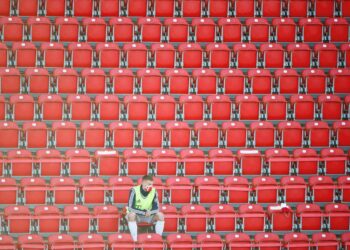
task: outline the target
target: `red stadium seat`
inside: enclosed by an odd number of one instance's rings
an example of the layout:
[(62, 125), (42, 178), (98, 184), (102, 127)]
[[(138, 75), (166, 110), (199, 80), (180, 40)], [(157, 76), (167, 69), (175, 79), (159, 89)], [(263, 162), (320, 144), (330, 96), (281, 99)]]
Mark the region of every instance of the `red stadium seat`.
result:
[(182, 149), (180, 152), (180, 157), (183, 162), (183, 170), (185, 175), (204, 175), (205, 173), (205, 156), (203, 151), (198, 149)]
[(311, 245), (311, 243), (307, 235), (303, 233), (292, 232), (294, 233), (288, 233), (283, 236), (284, 245), (288, 250), (298, 248), (301, 250), (305, 250), (310, 249)]
[(269, 120), (286, 120), (287, 118), (287, 103), (285, 97), (282, 95), (265, 95), (262, 100), (266, 114), (266, 119)]
[(188, 41), (189, 33), (189, 26), (185, 18), (168, 18), (164, 20), (163, 28), (164, 26), (165, 30), (165, 33), (168, 41), (171, 42), (186, 42)]
[(97, 107), (99, 120), (119, 120), (120, 114), (120, 105), (118, 97), (114, 95), (97, 95), (95, 98), (95, 103)]
[(143, 95), (130, 95), (124, 97), (124, 104), (128, 120), (147, 120), (149, 111), (149, 107), (147, 98)]
[(342, 69), (331, 69), (329, 73), (332, 84), (333, 82), (334, 93), (338, 94), (339, 93), (349, 93), (350, 89), (350, 84), (348, 84), (350, 77), (350, 70), (346, 68)]
[[(277, 234), (273, 233), (259, 233), (254, 236), (254, 242), (255, 240), (257, 247), (258, 245), (258, 249), (265, 249), (267, 248), (271, 250), (277, 250), (281, 249), (282, 245), (282, 243)], [(265, 1), (267, 0), (263, 0)]]
[(146, 55), (148, 54), (147, 49), (145, 44), (141, 43), (128, 43), (123, 46), (123, 49), (126, 57), (126, 61), (127, 67), (132, 68), (143, 68), (147, 67), (148, 56)]
[(307, 195), (307, 186), (305, 181), (303, 177), (297, 176), (283, 176), (280, 181), (281, 189), (283, 192), (285, 202), (289, 203), (290, 202), (300, 202), (304, 203), (306, 201)]
[(87, 94), (98, 94), (105, 93), (107, 89), (106, 82), (106, 77), (105, 73), (103, 69), (84, 69), (81, 71), (81, 75), (83, 88)]
[(83, 177), (79, 179), (79, 184), (82, 197), (82, 200), (84, 204), (104, 204), (105, 198), (105, 184), (102, 178), (100, 177), (94, 177), (88, 176), (90, 177)]
[(141, 69), (137, 71), (137, 73), (138, 81), (140, 90), (142, 94), (160, 94), (162, 90), (162, 77), (160, 71), (157, 69)]
[(247, 29), (249, 40), (251, 42), (269, 42), (270, 36), (270, 29), (269, 24), (267, 20), (263, 18), (247, 18), (245, 22)]
[(157, 122), (153, 122), (147, 121), (149, 122), (141, 122), (138, 124), (137, 131), (138, 129), (139, 142), (142, 148), (143, 147), (158, 148), (162, 147), (163, 143), (163, 130), (161, 124)]
[(260, 107), (260, 105), (258, 97), (254, 95), (237, 95), (235, 99), (236, 109), (237, 111), (238, 109), (238, 116), (240, 120), (258, 120), (260, 115), (259, 105)]
[(121, 246), (126, 250), (130, 250), (134, 249), (135, 244), (132, 239), (130, 234), (128, 233), (117, 233), (115, 234), (110, 234), (108, 237), (108, 244), (109, 246), (112, 250), (120, 248)]
[(226, 235), (225, 234), (225, 239), (226, 243), (230, 250), (240, 249), (243, 250), (248, 250), (252, 248), (254, 244), (251, 241), (249, 235), (244, 233), (231, 233)]
[(245, 231), (264, 231), (265, 225), (265, 215), (266, 217), (264, 210), (262, 206), (257, 204), (244, 204), (239, 206), (239, 213), (238, 217), (242, 219), (242, 229)]
[(319, 69), (306, 69), (302, 71), (302, 77), (305, 84), (305, 87), (306, 93), (311, 94), (322, 94), (326, 93), (326, 86), (327, 88), (326, 79), (326, 75), (324, 71)]
[(192, 21), (192, 26), (194, 34), (195, 41), (198, 42), (215, 42), (215, 35), (216, 31), (215, 22), (210, 18), (193, 18)]
[(37, 64), (37, 50), (34, 44), (29, 42), (14, 42), (12, 46), (12, 52), (14, 63), (16, 67), (35, 67)]
[(1, 121), (0, 124), (0, 138), (1, 136), (2, 140), (0, 140), (0, 148), (16, 148), (19, 146), (20, 140), (20, 131), (18, 126), (15, 122)]
[(204, 102), (201, 96), (199, 95), (181, 95), (179, 99), (179, 105), (180, 105), (184, 121), (185, 120), (203, 120), (204, 114)]
[(107, 0), (101, 0), (99, 4), (100, 15), (103, 17), (114, 16), (119, 16), (120, 14), (120, 7), (119, 1)]
[(314, 47), (314, 51), (316, 58), (318, 67), (323, 68), (333, 68), (337, 67), (338, 63), (338, 50), (336, 46), (334, 44), (330, 43), (325, 43), (321, 44), (316, 44)]
[(334, 15), (335, 7), (336, 9), (335, 1), (331, 0), (315, 0), (314, 3), (314, 7), (315, 13), (317, 17), (331, 17)]
[(192, 71), (193, 81), (194, 82), (197, 94), (216, 94), (217, 92), (217, 79), (215, 71), (211, 69), (196, 69)]
[(199, 247), (199, 249), (204, 250), (210, 250), (208, 249), (215, 250), (219, 250), (223, 248), (224, 247), (224, 243), (223, 243), (220, 235), (219, 234), (211, 233), (204, 233), (202, 234), (198, 234), (196, 238), (197, 239), (197, 243)]
[(78, 93), (78, 80), (79, 80), (77, 71), (74, 69), (64, 68), (62, 69), (58, 68), (54, 70), (53, 75), (55, 77), (58, 93), (63, 93), (61, 94), (68, 93)]
[(227, 45), (226, 44), (218, 43), (211, 43), (206, 46), (206, 50), (210, 65), (210, 68), (227, 68), (230, 66), (231, 62), (231, 52)]
[(175, 122), (168, 122), (165, 127), (166, 128), (168, 141), (170, 147), (189, 147), (191, 144), (191, 131), (189, 126), (188, 123), (184, 122), (179, 122), (173, 121)]
[(49, 18), (45, 17), (29, 17), (27, 21), (27, 25), (29, 26), (30, 32), (30, 41), (37, 42), (49, 42), (51, 39), (51, 23)]
[(176, 53), (174, 48), (172, 44), (168, 43), (162, 43), (160, 44), (152, 44), (151, 46), (151, 50), (153, 54), (152, 56), (153, 56), (156, 68), (174, 68), (174, 67), (176, 63)]
[(109, 125), (109, 130), (111, 134), (113, 143), (113, 147), (133, 147), (134, 143), (134, 129), (132, 124), (127, 122), (114, 122), (110, 124)]
[(105, 249), (105, 243), (102, 235), (101, 234), (89, 233), (87, 234), (80, 234), (78, 237), (78, 243), (80, 248), (85, 249), (92, 248), (96, 250), (101, 250)]
[(349, 239), (350, 234), (348, 231), (347, 233), (343, 233), (341, 236), (341, 245), (344, 249), (349, 250), (349, 244), (350, 240)]
[[(12, 5), (11, 7), (11, 1), (9, 0), (2, 0), (1, 3), (1, 4), (3, 7), (0, 12), (0, 15), (3, 16), (10, 16), (11, 9)], [(5, 237), (4, 240), (5, 242)], [(5, 244), (7, 243), (2, 243)]]
[(340, 49), (343, 56), (344, 63), (346, 67), (349, 67), (350, 63), (350, 43), (341, 44)]
[(345, 204), (337, 204), (333, 203), (335, 204), (326, 204), (324, 209), (325, 213), (328, 217), (329, 225), (329, 229), (332, 230), (343, 230), (348, 231), (349, 229), (349, 225), (350, 211), (349, 207)]
[(327, 232), (323, 232), (321, 233), (314, 233), (312, 236), (313, 245), (318, 249), (321, 250), (335, 250), (339, 249), (339, 243), (337, 239), (337, 236), (333, 233)]
[(301, 87), (299, 75), (297, 71), (293, 69), (277, 69), (274, 73), (275, 79), (275, 83), (277, 83), (278, 93), (283, 94), (296, 94), (300, 92)]
[(241, 149), (237, 151), (237, 158), (240, 164), (241, 172), (244, 175), (260, 175), (262, 172), (262, 163), (263, 165), (262, 158), (261, 152), (255, 149)]
[(134, 40), (134, 25), (131, 19), (126, 17), (119, 17), (117, 18), (111, 18), (109, 22), (109, 23), (112, 28), (113, 34), (113, 38), (114, 42), (133, 42)]
[(14, 120), (34, 120), (35, 116), (36, 116), (35, 111), (35, 107), (34, 98), (30, 95), (19, 95), (15, 94), (17, 95), (12, 95), (10, 98), (10, 105), (12, 105), (13, 115)]
[(218, 27), (220, 31), (221, 37), (221, 41), (226, 42), (241, 42), (242, 40), (242, 25), (239, 19), (237, 18), (220, 18), (218, 21)]
[(303, 131), (301, 126), (299, 122), (293, 121), (283, 121), (285, 122), (280, 122), (277, 127), (279, 136), (280, 137), (281, 145), (284, 147), (301, 147), (303, 144)]
[(236, 60), (236, 64), (238, 68), (256, 68), (257, 65), (258, 53), (256, 46), (252, 43), (243, 43), (241, 44), (236, 44), (233, 46), (233, 50), (235, 55)]
[(200, 17), (202, 14), (203, 5), (202, 1), (194, 0), (181, 0), (180, 3), (182, 15), (184, 17)]
[(233, 206), (232, 206), (228, 204), (215, 204), (217, 205), (212, 205), (210, 208), (210, 217), (212, 221), (215, 232), (220, 232), (224, 231), (225, 232), (234, 231), (236, 228), (236, 214)]
[(328, 30), (329, 40), (332, 42), (347, 42), (348, 40), (349, 35), (348, 34), (349, 24), (345, 18), (330, 18), (326, 20), (325, 25), (327, 26)]
[(171, 249), (171, 250), (180, 248), (184, 250), (188, 250), (193, 249), (194, 245), (195, 247), (195, 241), (194, 243), (190, 234), (182, 233), (177, 233), (175, 234), (169, 234), (166, 238), (166, 239), (169, 249)]
[(63, 159), (59, 151), (55, 149), (41, 149), (36, 152), (36, 155), (39, 161), (39, 175), (42, 176), (60, 176), (63, 169)]
[[(296, 24), (292, 18), (275, 18), (272, 20), (272, 24), (274, 28), (276, 40), (278, 42), (296, 42), (297, 34), (297, 28)], [(293, 1), (288, 2), (291, 4)]]
[(44, 250), (45, 248), (45, 243), (42, 237), (42, 236), (34, 234), (30, 234), (26, 235), (23, 235), (18, 237), (18, 242), (19, 248), (23, 249), (23, 250), (38, 249)]
[(138, 242), (141, 247), (141, 249), (149, 249), (158, 250), (162, 250), (164, 249), (164, 245), (163, 240), (161, 235), (154, 233), (145, 233), (147, 234), (142, 234), (138, 235)]
[(71, 120), (91, 120), (92, 116), (92, 103), (90, 97), (87, 95), (68, 95), (67, 100), (66, 98), (66, 103), (68, 107), (69, 116)]
[(204, 232), (206, 231), (208, 215), (204, 207), (200, 205), (196, 205), (191, 204), (187, 205), (182, 206), (180, 211), (186, 226), (186, 232)]
[(303, 42), (322, 42), (323, 40), (323, 29), (322, 22), (317, 18), (301, 18), (298, 23), (300, 28), (301, 28), (301, 33)]
[(194, 181), (195, 188), (198, 201), (200, 204), (211, 203), (218, 203), (220, 202), (221, 194), (221, 186), (217, 177), (211, 176), (206, 176), (204, 177), (196, 177)]
[(294, 44), (296, 43), (292, 44), (288, 44), (286, 48), (287, 52), (288, 52), (290, 61), (291, 67), (296, 68), (310, 68), (312, 59), (311, 54), (311, 50), (308, 44), (306, 43), (300, 43)]
[(233, 177), (226, 177), (224, 180), (224, 190), (226, 190), (227, 194), (227, 198), (229, 203), (248, 203), (250, 198), (250, 193), (251, 189), (248, 182), (248, 179), (245, 178), (240, 176), (237, 176)]
[(315, 115), (315, 103), (313, 97), (310, 95), (292, 95), (290, 99), (290, 104), (293, 111), (293, 115), (294, 119), (299, 120), (310, 120), (314, 119)]
[(322, 120), (340, 120), (342, 117), (342, 102), (339, 96), (335, 95), (319, 95), (318, 98), (318, 104)]
[(300, 175), (311, 174), (316, 175), (318, 172), (318, 166), (320, 159), (317, 153), (314, 149), (309, 148), (306, 148), (302, 149), (295, 149), (293, 152), (294, 161), (296, 161), (297, 165), (297, 173)]
[(170, 17), (174, 16), (176, 7), (176, 1), (172, 0), (164, 0), (166, 1), (160, 0), (156, 0), (154, 4), (155, 14), (155, 16), (160, 17)]
[(38, 222), (38, 226), (40, 234), (41, 233), (57, 233), (60, 231), (61, 221), (61, 214), (59, 210), (56, 206), (48, 206), (44, 205), (46, 206), (36, 206), (34, 209), (34, 215)]
[(10, 233), (30, 233), (31, 221), (31, 216), (29, 208), (25, 206), (8, 206), (4, 208), (4, 218), (7, 223), (8, 231)]
[(48, 130), (45, 122), (25, 122), (22, 127), (23, 132), (23, 136), (25, 140), (25, 144), (27, 148), (44, 148), (48, 147), (49, 141)]
[(76, 200), (76, 195), (77, 191), (78, 191), (73, 179), (68, 177), (54, 177), (50, 179), (50, 187), (52, 191), (53, 203), (54, 204), (75, 204)]
[(284, 68), (285, 56), (284, 50), (282, 46), (283, 45), (271, 43), (269, 44), (261, 44), (260, 49), (261, 55), (263, 59), (263, 64), (264, 68)]
[(323, 148), (320, 153), (321, 157), (321, 159), (324, 163), (325, 172), (327, 175), (338, 174), (345, 174), (346, 172), (346, 167), (347, 157), (343, 150), (340, 148)]
[(162, 24), (158, 18), (150, 17), (141, 17), (143, 18), (139, 18), (137, 22), (139, 29), (140, 34), (140, 38), (142, 42), (160, 42), (162, 39), (162, 33), (161, 28)]
[(318, 205), (314, 204), (298, 204), (296, 207), (296, 217), (300, 222), (299, 221), (300, 230), (304, 231), (305, 230), (315, 230), (320, 231), (322, 227), (322, 223), (324, 215), (323, 214), (320, 207)]
[[(102, 18), (98, 18), (92, 17), (94, 18), (83, 18), (82, 23), (83, 28), (84, 28), (86, 39), (89, 42), (105, 42), (107, 37), (107, 25), (104, 19)], [(80, 4), (79, 9), (81, 6)]]
[(211, 120), (231, 120), (233, 114), (232, 113), (232, 106), (231, 101), (228, 95), (209, 95), (206, 100)]
[(98, 55), (99, 65), (100, 67), (107, 68), (118, 68), (120, 64), (120, 60), (121, 54), (120, 49), (117, 44), (113, 43), (98, 43), (96, 46), (96, 54)]
[(350, 199), (350, 194), (349, 190), (350, 184), (350, 177), (346, 176), (341, 176), (337, 178), (338, 187), (341, 193), (340, 198), (341, 201), (344, 202), (348, 202)]
[(68, 50), (70, 54), (71, 63), (72, 67), (85, 67), (89, 68), (92, 66), (93, 60), (93, 50), (89, 43), (70, 43), (68, 46)]
[(306, 134), (308, 138), (309, 145), (312, 147), (328, 147), (330, 144), (330, 129), (327, 123), (322, 121), (311, 121), (306, 123), (305, 128)]
[(62, 43), (42, 43), (40, 47), (41, 56), (42, 56), (45, 67), (64, 67), (65, 65), (65, 51), (64, 47)]
[(259, 203), (276, 203), (278, 199), (278, 190), (279, 188), (276, 181), (273, 177), (264, 176), (262, 177), (254, 177), (252, 180), (253, 189), (255, 192), (256, 198), (256, 202)]
[(272, 175), (290, 175), (292, 171), (291, 170), (291, 159), (289, 155), (288, 150), (281, 148), (283, 149), (267, 149), (265, 152), (265, 160), (268, 165), (268, 170), (271, 176)]
[(144, 175), (148, 174), (149, 170), (148, 155), (146, 151), (142, 149), (127, 149), (123, 151), (123, 155), (125, 164), (125, 170), (128, 175)]
[(111, 80), (115, 94), (132, 94), (134, 91), (134, 81), (135, 79), (132, 70), (128, 69), (112, 69), (110, 72)]
[(21, 41), (24, 37), (24, 25), (21, 18), (19, 17), (1, 17), (0, 20), (0, 26), (2, 29), (2, 40), (5, 41)]
[(93, 0), (74, 0), (73, 3), (72, 10), (73, 8), (73, 15), (76, 16), (92, 16), (94, 13), (94, 4)]
[(109, 183), (109, 189), (113, 190), (112, 191), (112, 202), (115, 203), (128, 203), (128, 201), (130, 190), (134, 185), (133, 181), (130, 177), (124, 176), (119, 176), (117, 177), (113, 177), (109, 178), (108, 185)]
[(255, 16), (255, 12), (256, 6), (255, 1), (251, 0), (235, 0), (234, 3), (234, 10), (237, 18), (238, 17), (253, 17)]
[(50, 85), (50, 77), (49, 73), (46, 69), (40, 68), (27, 68), (24, 73), (25, 77), (26, 77), (27, 85), (30, 94), (31, 93), (49, 93)]
[(169, 95), (154, 95), (156, 96), (152, 96), (151, 100), (152, 108), (155, 119), (156, 120), (175, 120), (177, 115), (176, 104), (174, 97), (173, 97)]
[(209, 0), (208, 2), (209, 16), (212, 17), (224, 17), (229, 16), (229, 14), (230, 2), (227, 0)]
[(56, 147), (75, 147), (77, 144), (77, 129), (75, 123), (62, 121), (63, 122), (54, 122), (52, 125), (52, 130), (53, 134), (52, 136)]
[(45, 2), (45, 15), (48, 16), (64, 16), (66, 13), (66, 2), (63, 2), (59, 0), (48, 0), (46, 1)]
[(220, 71), (220, 76), (225, 94), (243, 94), (245, 91), (245, 77), (242, 71), (237, 69), (224, 69)]
[(17, 196), (19, 192), (19, 189), (16, 183), (16, 180), (12, 178), (5, 177), (1, 177), (3, 178), (0, 178), (0, 204), (3, 205), (7, 204), (7, 205), (11, 204), (15, 205), (17, 202)]
[(68, 161), (68, 167), (69, 175), (71, 176), (90, 175), (91, 171), (91, 161), (89, 152), (85, 149), (70, 149), (65, 152), (65, 156)]
[(175, 151), (171, 149), (156, 149), (152, 151), (152, 158), (154, 162), (155, 170), (156, 174), (159, 175), (169, 176), (176, 175), (178, 171), (178, 159), (177, 155)]
[(272, 91), (272, 77), (270, 71), (267, 69), (251, 69), (249, 70), (248, 71), (248, 77), (250, 85), (251, 90), (253, 94), (270, 94)]
[(277, 0), (262, 0), (260, 8), (261, 8), (263, 18), (264, 17), (278, 17), (282, 15), (281, 11), (282, 11), (283, 4), (284, 3)]
[(184, 68), (200, 68), (202, 67), (203, 59), (203, 52), (201, 47), (200, 44), (196, 43), (183, 43), (178, 46), (178, 51), (180, 55), (181, 62), (181, 66)]
[(89, 211), (88, 207), (80, 205), (69, 205), (64, 207), (64, 215), (67, 221), (68, 229), (66, 230), (70, 233), (82, 233), (89, 232), (90, 226), (90, 220), (92, 216), (91, 215)]
[(134, 1), (128, 1), (127, 4), (127, 10), (128, 16), (145, 16), (147, 15), (147, 11), (148, 5), (147, 0), (138, 0)]
[(336, 186), (334, 184), (331, 177), (327, 176), (311, 176), (309, 179), (309, 185), (311, 193), (313, 200), (313, 202), (333, 202), (334, 198), (334, 194)]
[(55, 24), (57, 33), (58, 41), (63, 42), (77, 42), (79, 39), (79, 24), (78, 20), (74, 17), (57, 17), (55, 20)]
[(255, 121), (257, 122), (252, 122), (250, 125), (251, 134), (253, 142), (254, 147), (274, 147), (275, 143), (275, 129), (272, 123), (271, 122), (263, 121)]
[(80, 124), (81, 138), (83, 141), (83, 145), (86, 147), (105, 147), (108, 142), (106, 142), (106, 131), (103, 123), (101, 122), (85, 121)]
[(170, 94), (189, 94), (190, 90), (190, 78), (189, 74), (186, 70), (182, 69), (170, 69), (165, 71), (165, 77), (167, 80), (167, 85)]
[(0, 238), (0, 246), (7, 249), (12, 250), (16, 249), (16, 246), (14, 241), (12, 237), (13, 236), (5, 235), (1, 235)]
[(232, 151), (228, 149), (210, 149), (208, 153), (210, 161), (212, 162), (212, 172), (216, 175), (233, 175), (235, 171), (235, 166), (236, 160), (232, 153)]
[(1, 93), (4, 94), (20, 93), (21, 91), (21, 78), (19, 69), (15, 68), (0, 68), (0, 79)]
[(187, 203), (191, 203), (192, 199), (192, 185), (189, 178), (178, 176), (174, 177), (168, 177), (166, 180), (166, 185), (169, 189), (169, 196), (170, 200), (169, 200), (171, 204), (182, 203), (186, 204)]
[(118, 208), (114, 206), (110, 205), (107, 205), (103, 206), (95, 206), (94, 209), (94, 217), (97, 221), (98, 232), (100, 233), (109, 232), (117, 232), (119, 228), (119, 215)]
[(103, 149), (95, 151), (95, 159), (97, 164), (97, 168), (99, 176), (108, 176), (119, 175), (119, 166), (120, 158), (118, 153), (116, 150), (108, 149)]
[(9, 160), (10, 164), (10, 170), (11, 176), (33, 176), (34, 169), (33, 162), (33, 157), (30, 151), (22, 149), (17, 149), (19, 150), (11, 150), (7, 152), (7, 159)]
[(335, 121), (333, 124), (333, 130), (335, 135), (337, 139), (337, 146), (349, 146), (350, 144), (350, 122), (348, 121)]

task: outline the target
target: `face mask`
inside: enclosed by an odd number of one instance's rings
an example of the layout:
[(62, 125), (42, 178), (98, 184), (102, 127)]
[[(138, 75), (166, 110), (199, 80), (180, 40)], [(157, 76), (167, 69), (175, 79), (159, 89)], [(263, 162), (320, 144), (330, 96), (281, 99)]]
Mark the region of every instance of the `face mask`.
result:
[(152, 190), (152, 186), (150, 185), (148, 186), (146, 186), (145, 189), (146, 192), (150, 192)]

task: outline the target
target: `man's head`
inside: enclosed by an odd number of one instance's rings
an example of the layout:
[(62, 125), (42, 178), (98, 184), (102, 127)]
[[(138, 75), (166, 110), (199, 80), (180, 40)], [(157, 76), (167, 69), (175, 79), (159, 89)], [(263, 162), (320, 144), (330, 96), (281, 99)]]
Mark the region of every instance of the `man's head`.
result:
[(150, 175), (146, 175), (142, 177), (142, 182), (141, 184), (143, 189), (148, 192), (152, 190), (153, 182), (153, 177)]

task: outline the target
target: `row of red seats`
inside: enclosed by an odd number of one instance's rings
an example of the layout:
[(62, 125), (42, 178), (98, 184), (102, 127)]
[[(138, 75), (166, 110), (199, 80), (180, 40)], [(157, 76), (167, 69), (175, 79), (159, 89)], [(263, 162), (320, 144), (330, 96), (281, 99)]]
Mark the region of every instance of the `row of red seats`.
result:
[(308, 148), (304, 149), (295, 149), (291, 155), (284, 149), (269, 149), (264, 152), (254, 149), (239, 149), (236, 156), (228, 149), (210, 149), (207, 157), (201, 149), (183, 149), (177, 154), (173, 149), (153, 150), (151, 155), (142, 149), (125, 149), (121, 157), (116, 150), (107, 149), (96, 150), (93, 156), (85, 149), (72, 149), (65, 151), (64, 156), (56, 149), (46, 149), (38, 150), (35, 156), (28, 150), (9, 150), (6, 156), (1, 154), (1, 175), (18, 176), (58, 176), (65, 174), (72, 176), (86, 176), (97, 174), (101, 176), (126, 175), (145, 175), (150, 173), (162, 176), (186, 175), (190, 176), (210, 174), (219, 175), (232, 175), (236, 174), (251, 175), (260, 175), (265, 174), (278, 176), (291, 174), (302, 175), (315, 175), (319, 174), (336, 175), (343, 175), (347, 173), (349, 153), (345, 154), (341, 148), (324, 148), (319, 154), (313, 149)]
[(193, 18), (190, 25), (185, 18), (173, 18), (165, 19), (163, 23), (159, 18), (150, 17), (137, 19), (137, 23), (134, 23), (130, 17), (111, 18), (107, 24), (104, 18), (83, 18), (80, 24), (76, 17), (59, 17), (52, 23), (48, 17), (30, 17), (25, 24), (20, 17), (1, 17), (0, 24), (2, 28), (2, 41), (19, 41), (48, 42), (52, 41), (71, 42), (77, 41), (100, 42), (112, 41), (117, 42), (131, 42), (135, 41), (150, 42), (185, 42), (189, 41), (204, 42), (239, 42), (243, 41), (258, 42), (267, 42), (271, 41), (284, 42), (320, 42), (324, 41), (339, 42), (347, 42), (349, 38), (348, 32), (349, 28), (349, 24), (345, 18), (330, 18), (326, 20), (324, 24), (317, 18), (300, 18), (297, 25), (292, 18), (279, 18), (273, 19), (271, 25), (266, 18), (247, 18), (243, 26), (239, 18), (225, 18), (219, 19), (217, 23), (211, 18)]
[(266, 69), (249, 69), (245, 75), (240, 69), (224, 69), (217, 73), (212, 69), (195, 69), (191, 72), (183, 69), (168, 69), (163, 73), (157, 69), (138, 69), (135, 74), (131, 69), (113, 69), (108, 72), (98, 68), (88, 69), (83, 69), (79, 74), (77, 70), (70, 68), (55, 68), (51, 74), (46, 68), (28, 68), (21, 74), (19, 68), (0, 68), (0, 90), (1, 94), (29, 93), (33, 94), (42, 93), (50, 93), (69, 94), (81, 93), (94, 94), (103, 93), (126, 94), (140, 93), (145, 94), (158, 94), (162, 93), (175, 94), (187, 94), (191, 93), (202, 94), (214, 94), (218, 93), (231, 94), (242, 94), (247, 93), (268, 94), (272, 93), (287, 94), (296, 94), (300, 93), (315, 94), (334, 93), (339, 94), (350, 93), (350, 69), (346, 68), (338, 69), (331, 69), (328, 73), (320, 69), (306, 69), (299, 73), (294, 69), (278, 69), (273, 72)]
[[(220, 232), (235, 232), (239, 231), (248, 232), (260, 232), (270, 228), (273, 232), (284, 231), (292, 231), (294, 227), (302, 231), (338, 230), (349, 231), (350, 211), (349, 207), (345, 204), (336, 203), (326, 204), (324, 209), (315, 204), (306, 204), (302, 203), (297, 205), (295, 210), (291, 207), (285, 204), (277, 205), (269, 205), (266, 210), (259, 204), (244, 204), (240, 205), (237, 213), (232, 205), (224, 204), (220, 204), (212, 205), (208, 211), (201, 205), (183, 205), (179, 212), (173, 205), (161, 205), (159, 210), (165, 214), (165, 232), (193, 232), (200, 233), (209, 231)], [(72, 233), (97, 232), (116, 232), (119, 228), (119, 214), (118, 209), (114, 206), (94, 206), (94, 213), (90, 213), (88, 207), (80, 205), (68, 205), (64, 207), (63, 213), (55, 206), (36, 206), (33, 215), (27, 206), (7, 206), (4, 210), (4, 222), (7, 226), (6, 231), (10, 233), (28, 233), (38, 231), (41, 233), (52, 233), (67, 232)], [(38, 221), (36, 228), (32, 231), (30, 227), (32, 219)]]
[[(152, 97), (150, 101), (143, 95), (126, 95), (121, 102), (117, 95), (97, 95), (93, 100), (87, 95), (69, 95), (64, 100), (60, 95), (42, 94), (37, 99), (30, 95), (13, 94), (7, 101), (4, 96), (0, 96), (0, 120), (30, 121), (37, 120), (67, 120), (76, 121), (93, 120), (110, 121), (114, 120), (143, 121), (147, 120), (168, 121), (195, 121), (202, 120), (219, 121), (236, 120), (247, 121), (268, 120), (272, 121), (299, 120), (312, 120), (316, 119), (331, 120), (348, 119), (350, 96), (346, 96), (343, 101), (338, 95), (320, 95), (316, 102), (311, 95), (292, 95), (289, 101), (282, 95), (266, 95), (261, 100), (255, 95), (236, 95), (234, 100), (230, 99), (229, 95), (209, 95), (205, 100), (199, 95), (181, 95), (177, 100), (171, 95), (157, 95)], [(323, 127), (324, 121), (320, 121)]]
[(285, 67), (300, 68), (333, 68), (349, 66), (350, 44), (342, 44), (339, 50), (334, 43), (321, 43), (315, 44), (313, 50), (305, 43), (289, 43), (284, 50), (283, 45), (275, 43), (262, 44), (259, 51), (253, 43), (238, 43), (233, 45), (231, 50), (226, 44), (220, 43), (209, 43), (204, 50), (199, 43), (183, 43), (179, 44), (176, 50), (172, 44), (166, 43), (153, 43), (150, 51), (144, 43), (128, 43), (124, 44), (122, 50), (114, 43), (98, 43), (95, 49), (88, 43), (70, 43), (66, 50), (62, 43), (43, 43), (39, 50), (34, 43), (28, 42), (14, 42), (12, 46), (12, 50), (9, 50), (5, 44), (0, 44), (0, 52), (2, 56), (1, 63), (3, 67), (11, 66), (18, 67), (35, 67), (39, 66), (52, 67), (60, 67), (89, 68), (93, 67), (114, 68), (122, 67), (133, 68), (145, 68), (149, 67), (164, 68), (200, 68), (204, 67), (215, 68), (254, 68), (258, 67), (267, 68), (281, 68)]
[[(328, 176), (311, 176), (307, 183), (301, 176), (284, 176), (278, 183), (274, 177), (264, 176), (253, 177), (250, 183), (247, 178), (239, 176), (226, 177), (222, 183), (215, 176), (201, 176), (195, 178), (193, 184), (188, 177), (168, 177), (165, 184), (156, 176), (154, 184), (158, 192), (158, 200), (163, 203), (182, 204), (197, 203), (201, 204), (232, 203), (249, 203), (269, 204), (285, 202), (292, 203), (299, 202), (350, 202), (350, 180), (348, 176), (340, 176), (337, 182), (333, 182), (332, 178)], [(69, 177), (51, 177), (49, 186), (44, 178), (34, 177), (25, 177), (20, 180), (20, 185), (17, 185), (16, 180), (11, 178), (1, 178), (0, 191), (0, 204), (24, 204), (28, 205), (39, 204), (72, 204), (76, 203), (91, 204), (103, 204), (107, 203), (124, 204), (128, 203), (128, 195), (133, 185), (131, 177), (111, 177), (106, 184), (101, 177), (89, 177), (80, 177), (78, 185)], [(139, 178), (138, 184), (142, 183)]]
[(305, 17), (309, 15), (314, 15), (318, 17), (350, 16), (348, 0), (299, 0), (297, 1), (289, 0), (280, 1), (270, 0), (171, 0), (164, 1), (158, 0), (140, 0), (136, 1), (124, 0), (87, 0), (67, 0), (63, 1), (51, 0), (20, 0), (13, 2), (10, 0), (2, 0), (2, 9), (0, 15), (7, 15), (34, 16), (38, 15), (53, 16), (62, 16), (66, 15), (81, 16), (101, 16), (105, 17), (112, 16), (146, 16), (169, 17), (173, 16), (194, 17), (206, 16), (217, 17), (235, 16), (240, 17), (252, 17), (256, 16), (273, 17), (283, 16), (298, 17)]
[(213, 233), (205, 233), (199, 234), (193, 239), (190, 234), (180, 233), (168, 235), (164, 241), (160, 235), (150, 233), (146, 234), (139, 234), (137, 243), (133, 242), (130, 234), (126, 233), (117, 233), (108, 236), (108, 240), (104, 240), (102, 234), (80, 234), (75, 241), (72, 236), (68, 234), (57, 234), (49, 235), (46, 242), (41, 235), (33, 234), (22, 235), (18, 237), (17, 242), (9, 235), (0, 235), (0, 246), (7, 249), (15, 249), (17, 247), (24, 250), (37, 249), (43, 250), (48, 248), (53, 249), (61, 247), (68, 250), (91, 248), (98, 250), (109, 249), (113, 250), (118, 249), (122, 246), (124, 250), (141, 249), (151, 249), (155, 250), (172, 249), (180, 249), (189, 250), (193, 249), (208, 250), (220, 250), (226, 247), (225, 249), (236, 250), (234, 249), (248, 250), (253, 248), (260, 249), (279, 250), (283, 247), (285, 250), (296, 249), (306, 250), (314, 247), (318, 249), (337, 250), (341, 248), (345, 250), (350, 249), (350, 233), (343, 233), (339, 240), (334, 233), (324, 232), (314, 233), (310, 238), (305, 233), (288, 233), (284, 235), (282, 240), (276, 233), (257, 233), (252, 239), (249, 234), (241, 233), (232, 233), (225, 235), (224, 240), (220, 235)]

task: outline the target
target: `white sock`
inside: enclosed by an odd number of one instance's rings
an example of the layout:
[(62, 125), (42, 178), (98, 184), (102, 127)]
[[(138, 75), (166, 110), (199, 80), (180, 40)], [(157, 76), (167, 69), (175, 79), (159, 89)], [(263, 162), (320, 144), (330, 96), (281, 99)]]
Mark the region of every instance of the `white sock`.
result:
[(131, 221), (127, 223), (129, 224), (128, 225), (130, 233), (134, 242), (138, 241), (137, 240), (137, 231), (138, 233), (137, 225), (136, 221)]
[(164, 221), (157, 221), (155, 227), (155, 232), (160, 235), (162, 236), (162, 235), (164, 228)]

